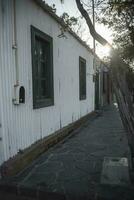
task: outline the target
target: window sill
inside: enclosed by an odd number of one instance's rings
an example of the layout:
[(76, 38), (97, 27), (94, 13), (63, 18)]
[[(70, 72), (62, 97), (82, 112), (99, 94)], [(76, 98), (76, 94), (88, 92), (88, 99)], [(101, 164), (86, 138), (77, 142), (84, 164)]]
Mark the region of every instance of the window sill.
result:
[(54, 106), (54, 101), (49, 99), (50, 100), (46, 100), (41, 102), (37, 102), (33, 104), (33, 109), (38, 109), (47, 107), (52, 106)]

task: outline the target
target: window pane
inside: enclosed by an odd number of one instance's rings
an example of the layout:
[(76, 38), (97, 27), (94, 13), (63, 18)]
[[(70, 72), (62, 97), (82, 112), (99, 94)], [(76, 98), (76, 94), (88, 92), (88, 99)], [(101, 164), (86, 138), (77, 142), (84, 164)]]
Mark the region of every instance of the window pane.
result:
[(47, 97), (47, 91), (46, 84), (46, 80), (41, 80), (41, 82), (40, 95), (41, 99)]
[(39, 42), (37, 38), (36, 40), (34, 52), (34, 59), (35, 63), (34, 68), (34, 72), (38, 78), (39, 75), (39, 61), (38, 63), (39, 55), (38, 50), (39, 46)]
[(40, 52), (41, 60), (43, 60), (45, 62), (49, 59), (48, 56), (48, 54), (50, 50), (50, 44), (48, 42), (44, 41), (40, 41), (40, 48), (41, 48)]
[(42, 78), (46, 78), (47, 76), (47, 67), (46, 63), (42, 62), (40, 64), (40, 77)]
[(40, 96), (39, 91), (39, 84), (40, 86), (39, 81), (38, 79), (35, 79), (34, 84), (34, 89), (35, 87), (34, 91), (36, 94), (35, 98), (36, 96), (36, 100), (39, 100)]

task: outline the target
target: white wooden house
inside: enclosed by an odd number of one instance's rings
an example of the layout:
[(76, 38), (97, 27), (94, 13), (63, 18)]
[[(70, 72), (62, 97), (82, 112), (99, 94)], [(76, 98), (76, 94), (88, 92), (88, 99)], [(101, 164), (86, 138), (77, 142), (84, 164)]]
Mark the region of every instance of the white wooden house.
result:
[(7, 160), (39, 140), (76, 121), (94, 110), (94, 87), (93, 76), (94, 72), (93, 67), (93, 56), (92, 52), (84, 42), (71, 31), (65, 32), (66, 38), (58, 37), (61, 32), (61, 28), (64, 24), (48, 7), (39, 0), (0, 0), (0, 164)]

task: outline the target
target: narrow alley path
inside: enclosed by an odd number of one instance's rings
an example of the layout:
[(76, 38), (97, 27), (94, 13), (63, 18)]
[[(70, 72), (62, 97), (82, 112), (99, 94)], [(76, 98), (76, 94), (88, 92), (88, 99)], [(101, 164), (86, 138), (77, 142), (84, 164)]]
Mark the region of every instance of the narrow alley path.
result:
[(35, 191), (35, 188), (49, 192), (55, 192), (59, 194), (64, 195), (67, 200), (84, 199), (97, 199), (97, 189), (100, 184), (100, 179), (102, 170), (102, 166), (104, 157), (125, 157), (129, 158), (130, 154), (125, 132), (120, 119), (119, 114), (114, 106), (106, 108), (99, 117), (93, 120), (87, 122), (80, 128), (76, 130), (77, 134), (72, 133), (70, 136), (42, 155), (40, 157), (36, 162), (24, 172), (17, 177), (16, 181), (19, 187), (26, 187), (31, 188)]

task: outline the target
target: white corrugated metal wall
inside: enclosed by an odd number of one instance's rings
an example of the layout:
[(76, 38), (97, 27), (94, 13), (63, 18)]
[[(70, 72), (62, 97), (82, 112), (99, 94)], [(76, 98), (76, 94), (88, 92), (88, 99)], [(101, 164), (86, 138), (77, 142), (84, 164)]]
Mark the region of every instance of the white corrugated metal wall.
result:
[[(19, 83), (25, 87), (26, 95), (26, 100), (25, 104), (21, 104), (18, 106), (13, 105), (12, 100), (14, 93), (14, 87), (16, 74), (15, 69), (15, 53), (12, 48), (13, 42), (13, 21), (12, 0), (3, 0), (4, 9), (3, 28), (3, 55), (1, 74), (2, 87), (3, 109), (4, 140), (5, 160), (14, 155), (21, 149), (24, 149), (36, 141), (75, 121), (81, 117), (94, 110), (94, 86), (92, 74), (93, 74), (93, 55), (90, 54), (85, 47), (80, 44), (70, 33), (66, 33), (67, 39), (57, 37), (60, 33), (60, 25), (51, 17), (47, 14), (31, 0), (17, 0), (16, 3), (17, 12), (16, 14), (18, 50)], [(33, 109), (32, 100), (32, 75), (31, 52), (31, 37), (30, 26), (32, 25), (49, 35), (53, 38), (53, 51), (54, 85), (54, 106), (38, 109)], [(87, 63), (87, 99), (79, 102), (79, 56), (85, 58)]]
[(2, 46), (3, 48), (2, 43), (2, 30), (1, 32), (2, 28), (2, 4), (1, 0), (0, 1), (0, 165), (4, 160), (4, 151), (3, 142), (4, 144), (3, 137), (3, 109), (2, 104), (3, 106), (2, 101), (3, 101), (2, 92), (2, 82), (1, 77), (2, 73), (1, 69), (2, 71), (2, 57), (3, 59), (2, 54)]

